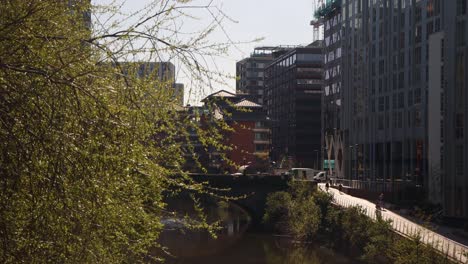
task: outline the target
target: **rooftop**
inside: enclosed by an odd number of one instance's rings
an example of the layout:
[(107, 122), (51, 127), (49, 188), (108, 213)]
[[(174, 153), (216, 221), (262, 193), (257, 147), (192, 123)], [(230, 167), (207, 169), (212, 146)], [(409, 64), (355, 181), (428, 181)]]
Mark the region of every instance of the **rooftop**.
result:
[(235, 104), (235, 106), (240, 107), (249, 107), (253, 108), (258, 107), (262, 107), (262, 106), (254, 102), (248, 100), (244, 98), (245, 99), (243, 99)]

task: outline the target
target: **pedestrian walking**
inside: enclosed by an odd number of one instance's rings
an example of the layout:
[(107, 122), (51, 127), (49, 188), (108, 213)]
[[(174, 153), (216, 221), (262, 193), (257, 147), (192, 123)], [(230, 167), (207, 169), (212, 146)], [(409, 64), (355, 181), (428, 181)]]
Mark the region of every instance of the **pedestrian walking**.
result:
[(383, 191), (379, 196), (379, 207), (382, 208), (383, 208), (383, 202), (384, 196)]
[(327, 181), (325, 186), (326, 190), (327, 194), (329, 190), (329, 182)]

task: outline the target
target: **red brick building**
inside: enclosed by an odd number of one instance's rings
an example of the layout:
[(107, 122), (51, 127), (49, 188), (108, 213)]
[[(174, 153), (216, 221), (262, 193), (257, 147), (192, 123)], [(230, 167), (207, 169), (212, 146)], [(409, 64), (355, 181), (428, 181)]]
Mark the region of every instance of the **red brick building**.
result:
[(266, 120), (266, 113), (262, 106), (249, 100), (243, 95), (235, 94), (222, 90), (206, 97), (203, 101), (206, 105), (210, 105), (213, 117), (224, 120), (233, 130), (225, 133), (225, 143), (232, 148), (225, 154), (228, 159), (238, 166), (231, 166), (225, 161), (220, 161), (222, 171), (237, 172), (240, 166), (248, 166), (248, 172), (259, 172), (266, 171), (269, 163), (270, 133)]

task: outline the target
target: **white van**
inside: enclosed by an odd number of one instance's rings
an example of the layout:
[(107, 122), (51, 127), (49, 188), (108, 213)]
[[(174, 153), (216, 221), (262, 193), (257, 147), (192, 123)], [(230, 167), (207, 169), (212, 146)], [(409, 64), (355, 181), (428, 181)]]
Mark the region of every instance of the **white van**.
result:
[(326, 180), (326, 172), (322, 171), (318, 172), (313, 178), (313, 180), (320, 182), (322, 182)]
[(296, 180), (313, 180), (313, 178), (316, 174), (318, 171), (314, 169), (310, 168), (293, 168), (289, 170), (289, 175), (290, 175)]

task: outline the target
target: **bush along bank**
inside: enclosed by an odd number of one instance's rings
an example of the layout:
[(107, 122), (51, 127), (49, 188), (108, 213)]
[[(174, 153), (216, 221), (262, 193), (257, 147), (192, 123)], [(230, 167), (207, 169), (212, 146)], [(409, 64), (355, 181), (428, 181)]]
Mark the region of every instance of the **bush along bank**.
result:
[(431, 247), (421, 242), (421, 237), (417, 235), (409, 238), (402, 237), (394, 233), (391, 228), (391, 222), (378, 218), (375, 222), (365, 215), (363, 209), (359, 207), (341, 208), (334, 206), (332, 196), (321, 191), (313, 190), (306, 183), (296, 181), (291, 183), (288, 191), (278, 192), (270, 194), (267, 199), (266, 210), (263, 219), (266, 226), (278, 232), (292, 236), (296, 240), (307, 242), (315, 242), (340, 251), (364, 263), (451, 263), (448, 258), (440, 255)]

